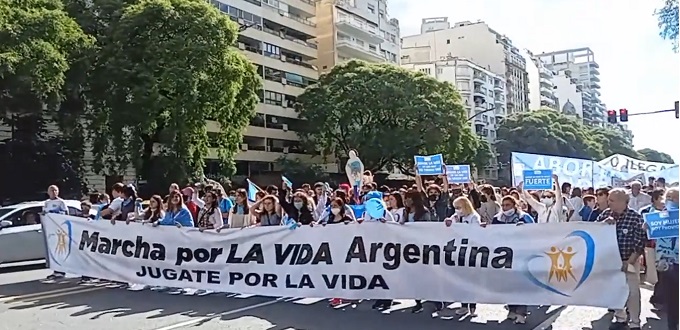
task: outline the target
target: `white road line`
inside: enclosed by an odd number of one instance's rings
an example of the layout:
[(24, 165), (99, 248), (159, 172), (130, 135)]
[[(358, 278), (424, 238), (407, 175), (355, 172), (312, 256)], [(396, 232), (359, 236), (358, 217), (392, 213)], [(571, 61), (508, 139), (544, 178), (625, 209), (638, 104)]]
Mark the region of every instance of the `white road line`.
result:
[[(562, 313), (567, 313), (567, 314), (576, 308), (572, 306), (561, 306), (554, 309), (554, 313), (554, 314), (550, 316), (542, 322), (532, 329), (533, 330), (544, 330), (549, 328)], [(552, 307), (547, 311), (549, 312), (553, 311)]]
[(183, 322), (159, 328), (153, 330), (172, 330), (194, 325), (208, 321), (212, 319), (218, 318), (251, 310), (282, 302), (289, 302), (300, 298), (286, 298), (282, 297), (274, 300), (268, 301), (239, 308), (212, 315)]

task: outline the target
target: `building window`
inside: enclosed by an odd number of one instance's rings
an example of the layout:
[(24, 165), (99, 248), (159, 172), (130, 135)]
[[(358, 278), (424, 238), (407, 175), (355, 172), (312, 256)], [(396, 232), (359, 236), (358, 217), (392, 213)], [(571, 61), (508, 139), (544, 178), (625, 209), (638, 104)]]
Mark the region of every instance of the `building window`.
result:
[(264, 44), (264, 55), (272, 57), (279, 57), (280, 55), (280, 48), (277, 46), (271, 44), (265, 43)]
[(369, 4), (368, 3), (367, 9), (368, 7), (368, 10), (370, 13), (375, 14), (375, 7), (373, 5)]
[(447, 39), (446, 42), (448, 44), (450, 44), (450, 39)]
[(375, 45), (369, 45), (369, 50), (373, 51), (377, 51), (377, 49)]
[(282, 105), (283, 99), (283, 94), (275, 92), (269, 91), (265, 91), (264, 94), (264, 103), (269, 104), (278, 105)]

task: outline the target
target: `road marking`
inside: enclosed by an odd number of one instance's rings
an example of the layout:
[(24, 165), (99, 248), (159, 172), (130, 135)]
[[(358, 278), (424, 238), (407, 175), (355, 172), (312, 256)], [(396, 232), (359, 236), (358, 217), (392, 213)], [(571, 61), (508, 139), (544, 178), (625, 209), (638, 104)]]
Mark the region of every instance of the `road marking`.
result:
[(9, 303), (24, 302), (28, 300), (34, 300), (54, 298), (64, 296), (72, 295), (104, 289), (108, 287), (105, 286), (99, 286), (95, 287), (82, 287), (66, 288), (55, 290), (47, 291), (39, 293), (15, 296), (10, 296), (0, 299), (0, 303)]
[(172, 330), (195, 325), (217, 318), (234, 314), (241, 313), (246, 311), (255, 309), (282, 302), (289, 302), (300, 298), (285, 298), (281, 297), (274, 300), (269, 301), (261, 303), (251, 305), (240, 308), (227, 311), (213, 315), (208, 316), (195, 319), (155, 329), (156, 330)]
[(564, 313), (567, 314), (576, 307), (570, 306), (560, 306), (554, 309), (550, 308), (547, 312), (553, 312), (553, 314), (551, 315), (542, 322), (533, 328), (532, 330), (544, 330), (549, 328), (557, 319), (560, 315)]

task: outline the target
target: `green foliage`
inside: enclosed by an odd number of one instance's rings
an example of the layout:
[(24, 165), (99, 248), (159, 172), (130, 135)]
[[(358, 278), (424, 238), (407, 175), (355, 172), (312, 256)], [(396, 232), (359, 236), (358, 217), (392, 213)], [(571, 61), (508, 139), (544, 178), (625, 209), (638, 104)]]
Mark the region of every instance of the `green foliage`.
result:
[(666, 163), (671, 164), (675, 164), (675, 162), (669, 154), (652, 149), (648, 148), (644, 148), (636, 151), (644, 157), (642, 159), (652, 162)]
[(330, 178), (318, 164), (310, 164), (304, 163), (298, 159), (291, 159), (284, 157), (277, 159), (276, 163), (281, 169), (282, 174), (285, 176), (295, 184), (308, 183), (314, 183), (319, 181), (326, 182), (330, 180)]
[(619, 129), (592, 127), (584, 125), (579, 118), (568, 116), (553, 110), (539, 110), (522, 113), (517, 113), (510, 116), (503, 121), (498, 130), (498, 140), (495, 146), (502, 162), (508, 162), (512, 152), (519, 152), (551, 155), (565, 157), (600, 160), (613, 154), (622, 154), (636, 158), (642, 158), (632, 147), (632, 141)]
[[(69, 6), (74, 12), (85, 9), (86, 13), (78, 13), (79, 21), (90, 31), (97, 34), (100, 48), (92, 62), (90, 98), (96, 103), (88, 112), (88, 130), (93, 141), (93, 153), (98, 170), (121, 173), (131, 163), (139, 173), (150, 175), (150, 171), (163, 171), (165, 175), (181, 178), (200, 176), (204, 167), (204, 158), (208, 153), (209, 144), (217, 149), (226, 175), (233, 171), (233, 156), (237, 153), (243, 130), (253, 115), (261, 83), (253, 65), (234, 48), (238, 25), (203, 0), (190, 0), (94, 1), (94, 6), (89, 8), (75, 0)], [(215, 120), (221, 128), (216, 140), (210, 140), (206, 130), (205, 120)], [(151, 160), (156, 157), (173, 161), (167, 162), (159, 160), (153, 163), (166, 165), (150, 169)], [(96, 15), (87, 11), (105, 13)]]
[(673, 46), (673, 50), (677, 53), (678, 49), (679, 19), (679, 0), (664, 0), (664, 6), (654, 12), (658, 20), (658, 25), (660, 29), (660, 35), (663, 39), (670, 40)]
[(387, 64), (372, 64), (354, 60), (335, 67), (327, 74), (320, 77), (319, 83), (309, 88), (299, 97), (296, 109), (300, 118), (309, 121), (309, 129), (299, 133), (305, 147), (338, 158), (346, 157), (349, 150), (356, 149), (366, 168), (372, 170), (397, 167), (408, 174), (412, 167), (414, 155), (422, 155), (442, 153), (448, 163), (462, 163), (483, 157), (484, 148), (480, 141), (472, 132), (459, 95), (451, 84), (438, 81), (426, 75)]
[(77, 23), (64, 12), (62, 3), (58, 0), (0, 0), (0, 91), (0, 120), (12, 113), (41, 113), (44, 106), (51, 108), (56, 107), (63, 97), (62, 93), (66, 78), (66, 74), (74, 57), (82, 53), (93, 44), (93, 40), (83, 33)]

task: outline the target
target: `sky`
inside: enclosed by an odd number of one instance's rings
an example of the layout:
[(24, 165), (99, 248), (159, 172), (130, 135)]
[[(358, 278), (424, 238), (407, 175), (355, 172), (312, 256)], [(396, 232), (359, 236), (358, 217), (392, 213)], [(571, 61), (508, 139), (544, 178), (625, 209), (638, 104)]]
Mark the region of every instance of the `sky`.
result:
[(673, 52), (671, 43), (660, 38), (654, 10), (662, 5), (664, 0), (388, 0), (388, 12), (390, 16), (399, 20), (402, 36), (420, 34), (421, 19), (431, 17), (448, 17), (450, 23), (482, 20), (495, 30), (511, 39), (516, 47), (537, 53), (589, 46), (595, 54), (595, 60), (600, 66), (601, 100), (611, 109), (627, 108), (630, 115), (628, 127), (634, 134), (634, 145), (636, 149), (651, 148), (671, 155), (676, 162), (680, 164), (680, 140), (678, 134), (680, 127), (680, 119), (675, 119), (674, 113), (632, 116), (636, 113), (672, 109), (675, 101), (680, 99), (680, 55)]

